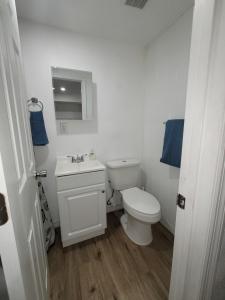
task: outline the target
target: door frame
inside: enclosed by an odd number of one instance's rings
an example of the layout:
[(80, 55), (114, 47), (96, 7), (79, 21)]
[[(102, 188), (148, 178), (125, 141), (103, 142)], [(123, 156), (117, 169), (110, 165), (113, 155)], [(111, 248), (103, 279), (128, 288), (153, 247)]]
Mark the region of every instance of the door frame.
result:
[(184, 139), (179, 190), (186, 198), (186, 210), (177, 209), (174, 253), (169, 300), (200, 299), (210, 299), (212, 290), (217, 258), (219, 251), (222, 229), (225, 212), (225, 186), (224, 181), (225, 159), (225, 83), (225, 43), (224, 39), (225, 25), (225, 4), (223, 0), (196, 0), (194, 9), (190, 58), (185, 119)]

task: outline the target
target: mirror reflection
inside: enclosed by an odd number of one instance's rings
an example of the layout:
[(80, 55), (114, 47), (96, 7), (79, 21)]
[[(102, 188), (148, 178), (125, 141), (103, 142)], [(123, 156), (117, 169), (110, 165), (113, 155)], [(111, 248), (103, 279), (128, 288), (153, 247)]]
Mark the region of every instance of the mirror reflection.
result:
[(81, 82), (77, 81), (74, 81), (66, 79), (62, 79), (54, 78), (53, 76), (53, 91), (55, 104), (56, 118), (58, 120), (82, 120), (82, 110), (81, 89)]

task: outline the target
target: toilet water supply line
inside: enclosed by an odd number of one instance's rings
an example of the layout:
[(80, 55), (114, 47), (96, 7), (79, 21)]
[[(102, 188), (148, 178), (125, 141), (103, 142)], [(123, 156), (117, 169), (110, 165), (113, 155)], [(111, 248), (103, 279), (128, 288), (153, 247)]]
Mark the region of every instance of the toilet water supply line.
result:
[(111, 201), (114, 195), (115, 191), (111, 186), (111, 182), (109, 179), (108, 182), (112, 190), (112, 192), (111, 197), (107, 200), (107, 204), (108, 206), (112, 205), (112, 202)]

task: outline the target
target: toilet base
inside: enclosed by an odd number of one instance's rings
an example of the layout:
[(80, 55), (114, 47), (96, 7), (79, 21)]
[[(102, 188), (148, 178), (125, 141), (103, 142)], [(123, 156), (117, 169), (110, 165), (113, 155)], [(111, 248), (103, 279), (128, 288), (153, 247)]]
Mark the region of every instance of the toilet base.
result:
[(122, 215), (120, 219), (122, 226), (127, 236), (136, 244), (141, 246), (145, 246), (149, 245), (152, 241), (153, 239), (152, 235), (151, 224), (142, 222), (134, 218), (127, 213), (125, 212), (126, 213)]

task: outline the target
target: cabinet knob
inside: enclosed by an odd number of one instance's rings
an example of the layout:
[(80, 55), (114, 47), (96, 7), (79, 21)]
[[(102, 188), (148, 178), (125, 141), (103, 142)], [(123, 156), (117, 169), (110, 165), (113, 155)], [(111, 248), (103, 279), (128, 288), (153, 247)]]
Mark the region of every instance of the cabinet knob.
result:
[(105, 193), (105, 190), (100, 191), (103, 193)]

